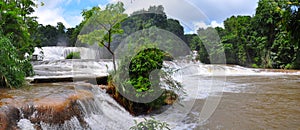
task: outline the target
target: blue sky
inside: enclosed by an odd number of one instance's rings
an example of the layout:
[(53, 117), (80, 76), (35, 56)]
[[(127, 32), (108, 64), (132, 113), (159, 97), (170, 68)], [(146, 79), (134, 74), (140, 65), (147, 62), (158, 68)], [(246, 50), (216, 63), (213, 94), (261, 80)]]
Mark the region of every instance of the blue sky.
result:
[(61, 22), (67, 27), (74, 27), (80, 23), (82, 19), (81, 12), (85, 9), (89, 9), (95, 6), (105, 7), (106, 4), (121, 1), (124, 3), (127, 14), (131, 14), (134, 11), (142, 9), (147, 9), (151, 5), (163, 5), (167, 14), (169, 18), (174, 18), (179, 20), (184, 27), (186, 33), (192, 33), (196, 31), (199, 27), (205, 28), (210, 26), (214, 27), (219, 26), (223, 27), (223, 21), (233, 15), (254, 15), (258, 0), (38, 0), (45, 3), (45, 5), (37, 8), (35, 13), (33, 15), (37, 16), (39, 23), (46, 25), (50, 24), (51, 25), (55, 26), (57, 22)]

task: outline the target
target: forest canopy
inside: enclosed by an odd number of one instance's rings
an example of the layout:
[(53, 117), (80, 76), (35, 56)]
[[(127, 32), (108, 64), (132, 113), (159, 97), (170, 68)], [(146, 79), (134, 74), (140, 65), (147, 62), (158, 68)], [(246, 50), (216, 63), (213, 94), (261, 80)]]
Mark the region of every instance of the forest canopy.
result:
[[(254, 16), (233, 16), (225, 20), (224, 23), (225, 28), (216, 27), (216, 28), (199, 29), (198, 34), (211, 31), (215, 29), (218, 31), (221, 43), (207, 43), (210, 44), (218, 44), (223, 47), (226, 56), (227, 64), (236, 64), (250, 67), (273, 68), (296, 69), (300, 69), (300, 20), (300, 12), (299, 14), (300, 6), (299, 1), (295, 0), (260, 0)], [(199, 53), (199, 58), (202, 63), (210, 63), (208, 56), (214, 53), (221, 53), (216, 50), (208, 54), (202, 42), (207, 39), (199, 35), (185, 35), (187, 43), (193, 50), (197, 50)]]

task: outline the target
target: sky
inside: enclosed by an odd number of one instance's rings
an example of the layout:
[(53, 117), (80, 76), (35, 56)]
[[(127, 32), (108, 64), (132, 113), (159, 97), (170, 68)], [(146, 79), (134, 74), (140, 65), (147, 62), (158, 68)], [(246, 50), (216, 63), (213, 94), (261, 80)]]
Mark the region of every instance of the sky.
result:
[(51, 25), (56, 26), (57, 22), (62, 22), (67, 28), (74, 27), (80, 23), (83, 19), (80, 13), (85, 9), (90, 9), (95, 6), (103, 8), (109, 3), (114, 3), (118, 1), (123, 2), (126, 10), (125, 13), (130, 14), (134, 11), (142, 9), (148, 9), (149, 6), (158, 5), (163, 5), (168, 18), (178, 19), (183, 26), (185, 33), (195, 33), (198, 28), (217, 27), (224, 27), (223, 21), (232, 16), (243, 15), (248, 15), (253, 16), (255, 13), (255, 9), (257, 5), (258, 0), (39, 0), (39, 2), (43, 2), (45, 6), (40, 6), (34, 11), (33, 15), (38, 17), (37, 21), (41, 24), (46, 25), (50, 24)]

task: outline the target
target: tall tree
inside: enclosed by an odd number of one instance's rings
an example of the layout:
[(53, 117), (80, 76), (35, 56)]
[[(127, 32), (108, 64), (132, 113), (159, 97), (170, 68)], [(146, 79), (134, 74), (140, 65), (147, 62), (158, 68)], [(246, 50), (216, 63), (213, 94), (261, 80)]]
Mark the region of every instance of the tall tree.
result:
[(300, 31), (299, 33), (300, 27), (300, 20), (299, 22), (300, 16), (300, 1), (296, 0), (288, 0), (290, 1), (285, 1), (285, 6), (284, 6), (280, 8), (280, 12), (283, 18), (282, 22), (281, 20), (282, 27), (286, 29), (287, 31), (286, 30), (287, 35), (291, 38), (290, 44), (293, 46), (294, 46), (296, 53), (294, 58), (292, 62), (293, 66), (293, 68), (300, 69)]
[(225, 30), (224, 32), (224, 36), (222, 36), (222, 40), (227, 58), (227, 63), (231, 63), (243, 65), (246, 65), (251, 62), (250, 50), (250, 46), (248, 40), (249, 31), (251, 18), (250, 16), (232, 16), (224, 21)]
[(33, 70), (28, 58), (26, 60), (24, 56), (26, 53), (30, 55), (34, 52), (34, 48), (38, 43), (38, 38), (36, 34), (36, 27), (38, 26), (37, 22), (34, 17), (30, 16), (34, 11), (34, 7), (37, 5), (31, 0), (5, 0), (7, 1), (2, 0), (0, 3), (0, 49), (1, 56), (0, 75), (0, 86), (9, 87), (20, 87), (24, 81), (25, 76), (33, 75)]
[(100, 46), (105, 47), (111, 54), (113, 58), (114, 70), (115, 72), (116, 70), (115, 56), (111, 46), (113, 35), (122, 33), (123, 31), (121, 28), (121, 24), (119, 23), (127, 17), (127, 15), (123, 13), (125, 11), (123, 3), (119, 2), (115, 4), (108, 4), (104, 10), (99, 9), (95, 8), (92, 12), (91, 11), (92, 15), (88, 20), (85, 26), (90, 27), (95, 27), (96, 29), (89, 32), (87, 34), (79, 35), (79, 39), (83, 42), (90, 44), (94, 44), (96, 43)]
[(262, 60), (264, 67), (272, 67), (273, 62), (271, 54), (271, 48), (276, 38), (276, 36), (279, 31), (277, 25), (277, 23), (281, 20), (280, 13), (277, 11), (276, 10), (281, 6), (281, 2), (276, 0), (261, 0), (258, 2), (258, 6), (256, 9), (256, 13), (255, 13), (253, 26), (256, 31), (257, 31), (259, 35), (267, 37), (266, 38), (266, 43), (265, 43), (262, 51), (263, 55), (262, 56)]
[(37, 43), (36, 39), (31, 34), (36, 31), (37, 25), (38, 25), (35, 17), (30, 16), (34, 11), (34, 7), (37, 5), (31, 0), (11, 0), (3, 1), (4, 0), (0, 1), (0, 29), (2, 30), (3, 34), (7, 36), (10, 35), (13, 45), (19, 50), (18, 53), (19, 58), (24, 58), (24, 54), (27, 53), (31, 54), (34, 50), (34, 47)]

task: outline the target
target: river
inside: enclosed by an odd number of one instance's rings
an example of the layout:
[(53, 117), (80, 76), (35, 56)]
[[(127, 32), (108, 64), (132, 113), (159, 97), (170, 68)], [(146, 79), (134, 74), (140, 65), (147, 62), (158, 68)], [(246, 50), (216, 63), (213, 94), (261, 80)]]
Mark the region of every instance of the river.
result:
[[(166, 65), (179, 69), (178, 73), (174, 74), (174, 78), (181, 82), (186, 93), (182, 95), (182, 99), (177, 101), (174, 105), (165, 108), (162, 113), (150, 115), (157, 119), (168, 123), (172, 129), (182, 130), (183, 129), (208, 129), (212, 130), (217, 129), (300, 129), (300, 71), (271, 70), (246, 68), (234, 65), (207, 65), (199, 63), (189, 63), (165, 62)], [(1, 109), (4, 109), (5, 105), (12, 103), (15, 104), (26, 104), (26, 102), (34, 103), (39, 101), (46, 104), (51, 102), (53, 98), (57, 102), (65, 99), (70, 95), (77, 93), (88, 93), (94, 100), (77, 100), (81, 112), (84, 116), (83, 119), (86, 124), (84, 128), (77, 117), (73, 117), (61, 124), (54, 124), (43, 122), (39, 122), (40, 128), (45, 129), (92, 129), (96, 130), (103, 129), (115, 130), (124, 129), (128, 129), (134, 124), (134, 120), (142, 121), (144, 117), (149, 118), (151, 116), (145, 116), (133, 117), (108, 95), (96, 85), (76, 81), (70, 83), (54, 83), (32, 84), (30, 89), (12, 90), (1, 90), (1, 96), (0, 100), (2, 105)], [(42, 62), (34, 65), (35, 70), (40, 74), (39, 77), (56, 76), (62, 76), (66, 73), (71, 74), (69, 71), (75, 72), (70, 68), (75, 66), (69, 63), (80, 63), (80, 61), (64, 60), (60, 60), (55, 62)], [(92, 65), (90, 60), (83, 60), (80, 67), (87, 69), (91, 72), (88, 66), (96, 67), (101, 67), (105, 69), (97, 69), (102, 73), (99, 75), (107, 75), (106, 71), (111, 67), (111, 63), (107, 61), (95, 61)], [(21, 118), (17, 123), (18, 128), (25, 129), (34, 129), (36, 124), (26, 117)], [(44, 74), (50, 74), (44, 70), (52, 71), (52, 75), (42, 75)], [(80, 71), (79, 75), (87, 75)]]

